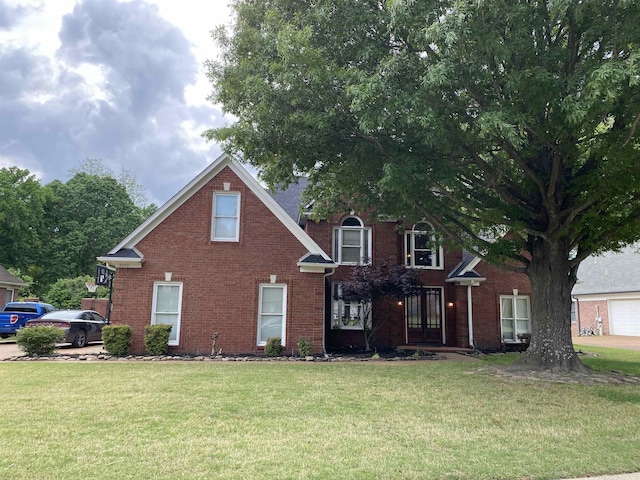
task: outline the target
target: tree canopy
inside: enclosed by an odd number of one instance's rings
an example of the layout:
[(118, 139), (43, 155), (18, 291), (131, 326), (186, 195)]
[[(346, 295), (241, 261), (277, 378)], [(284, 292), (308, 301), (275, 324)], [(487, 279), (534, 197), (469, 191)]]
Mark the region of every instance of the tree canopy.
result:
[(260, 168), (270, 186), (289, 182), (298, 174), (309, 175), (316, 213), (320, 215), (342, 208), (375, 207), (378, 211), (414, 222), (427, 218), (443, 235), (490, 261), (527, 274), (532, 284), (532, 340), (522, 365), (566, 369), (580, 369), (570, 338), (570, 295), (580, 262), (589, 255), (640, 239), (640, 159), (637, 127), (640, 120), (640, 3), (631, 0), (581, 1), (518, 1), (297, 0), (233, 1), (236, 16), (231, 28), (219, 28), (214, 35), (223, 52), (220, 60), (207, 62), (213, 89), (211, 97), (238, 121), (205, 134), (223, 143), (225, 149)]
[(132, 174), (128, 173), (122, 177), (123, 183), (115, 179), (107, 169), (103, 168), (100, 161), (87, 161), (66, 183), (56, 180), (44, 186), (28, 171), (14, 167), (0, 169), (0, 264), (7, 268), (18, 269), (22, 275), (29, 279), (31, 293), (40, 296), (44, 295), (56, 280), (89, 275), (94, 276), (96, 257), (108, 251), (147, 218), (156, 209), (155, 205), (140, 207), (135, 205), (127, 189), (134, 192), (143, 193)]
[(6, 267), (12, 267), (22, 269), (29, 275), (28, 268), (42, 253), (42, 243), (41, 239), (44, 229), (43, 217), (46, 206), (51, 200), (50, 192), (43, 189), (37, 179), (27, 170), (14, 167), (0, 169), (0, 264)]

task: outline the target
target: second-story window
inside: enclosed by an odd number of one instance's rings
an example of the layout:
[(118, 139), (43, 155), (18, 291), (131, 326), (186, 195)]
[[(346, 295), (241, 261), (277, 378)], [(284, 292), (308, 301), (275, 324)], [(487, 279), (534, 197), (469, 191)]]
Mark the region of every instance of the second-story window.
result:
[(212, 230), (211, 239), (215, 241), (239, 241), (239, 223), (240, 193), (224, 193), (215, 193), (213, 196), (213, 207)]
[(423, 222), (414, 225), (411, 230), (405, 232), (405, 262), (406, 266), (414, 268), (439, 269), (443, 268), (442, 255), (443, 257), (442, 247), (438, 246), (433, 228), (430, 224)]
[(368, 263), (371, 259), (371, 243), (370, 239), (371, 233), (371, 229), (365, 227), (363, 222), (358, 217), (350, 216), (343, 220), (340, 227), (334, 229), (334, 259), (337, 263), (355, 265), (361, 263)]

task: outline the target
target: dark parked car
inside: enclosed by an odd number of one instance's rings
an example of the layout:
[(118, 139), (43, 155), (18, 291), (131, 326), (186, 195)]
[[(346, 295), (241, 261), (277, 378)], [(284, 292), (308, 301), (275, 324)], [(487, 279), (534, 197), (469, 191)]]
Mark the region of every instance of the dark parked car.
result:
[(39, 318), (32, 320), (26, 321), (26, 327), (39, 326), (55, 326), (61, 328), (65, 333), (65, 342), (71, 343), (75, 347), (85, 347), (89, 342), (96, 341), (102, 341), (102, 328), (109, 323), (104, 317), (97, 312), (90, 310), (61, 310), (45, 314)]

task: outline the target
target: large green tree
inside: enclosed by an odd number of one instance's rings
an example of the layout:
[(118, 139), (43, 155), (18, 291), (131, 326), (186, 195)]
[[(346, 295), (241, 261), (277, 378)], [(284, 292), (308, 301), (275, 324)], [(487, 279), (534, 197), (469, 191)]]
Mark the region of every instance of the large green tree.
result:
[(34, 264), (38, 263), (42, 253), (42, 243), (41, 239), (44, 229), (44, 217), (47, 203), (51, 201), (51, 192), (42, 186), (36, 178), (27, 170), (16, 167), (0, 168), (0, 264), (7, 268), (11, 267), (20, 269), (25, 273), (30, 275), (34, 274)]
[(264, 179), (271, 184), (291, 181), (296, 174), (309, 174), (318, 214), (342, 207), (348, 198), (351, 208), (374, 205), (382, 212), (415, 221), (424, 218), (436, 225), (442, 233), (487, 259), (528, 275), (532, 286), (532, 339), (519, 367), (582, 370), (570, 337), (570, 295), (581, 260), (594, 253), (617, 247), (640, 238), (640, 173), (637, 126), (640, 119), (640, 2), (629, 0), (490, 1), (404, 0), (234, 0), (234, 24), (214, 32), (222, 53), (220, 60), (207, 63), (214, 90), (211, 97), (238, 121), (205, 134), (262, 169)]
[(145, 219), (149, 212), (134, 205), (124, 186), (110, 176), (101, 176), (78, 172), (64, 184), (57, 180), (48, 184), (55, 198), (46, 215), (48, 234), (43, 262), (45, 267), (42, 277), (42, 285), (50, 285), (58, 279), (76, 277), (87, 274), (93, 275), (95, 269), (96, 257), (105, 253), (140, 224)]

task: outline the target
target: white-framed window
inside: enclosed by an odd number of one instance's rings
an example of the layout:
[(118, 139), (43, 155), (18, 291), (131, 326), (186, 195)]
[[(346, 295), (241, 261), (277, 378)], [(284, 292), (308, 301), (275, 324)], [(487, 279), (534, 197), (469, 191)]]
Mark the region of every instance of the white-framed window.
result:
[(281, 345), (285, 345), (286, 331), (286, 293), (286, 285), (280, 284), (260, 284), (258, 322), (257, 345), (262, 346), (266, 345), (268, 339), (274, 337), (281, 337)]
[(443, 251), (442, 247), (437, 245), (434, 229), (429, 223), (423, 222), (414, 225), (412, 229), (405, 231), (405, 265), (412, 268), (433, 269), (443, 269)]
[(529, 296), (524, 296), (520, 295), (516, 296), (500, 296), (500, 312), (501, 318), (502, 338), (504, 342), (516, 342), (520, 341), (519, 335), (531, 333), (531, 325), (530, 300)]
[(371, 229), (364, 226), (363, 220), (351, 215), (343, 220), (340, 227), (334, 229), (334, 247), (333, 251), (336, 262), (342, 264), (356, 265), (362, 263), (369, 263), (371, 259)]
[(14, 294), (14, 290), (12, 289), (7, 288), (5, 292), (5, 300), (4, 304), (9, 303), (14, 301), (14, 297), (13, 299)]
[(240, 193), (222, 192), (216, 192), (213, 196), (213, 209), (211, 233), (211, 239), (214, 241), (222, 241), (237, 242), (239, 239), (240, 198)]
[(342, 297), (342, 288), (340, 283), (334, 282), (332, 285), (332, 329), (355, 330), (364, 330), (364, 322), (370, 326), (371, 322), (372, 307), (370, 302), (361, 302), (351, 301)]
[(174, 346), (179, 344), (180, 327), (182, 294), (183, 284), (180, 282), (155, 282), (154, 286), (151, 324), (168, 324), (172, 325), (168, 344)]

